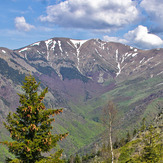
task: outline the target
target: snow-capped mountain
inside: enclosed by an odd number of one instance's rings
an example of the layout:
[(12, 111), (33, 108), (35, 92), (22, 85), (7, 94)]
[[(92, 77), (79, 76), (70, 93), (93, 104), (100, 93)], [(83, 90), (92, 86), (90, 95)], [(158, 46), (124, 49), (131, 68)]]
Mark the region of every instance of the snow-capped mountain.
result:
[[(151, 77), (162, 74), (163, 65), (161, 60), (163, 53), (163, 49), (157, 49), (145, 51), (125, 45), (117, 43), (105, 42), (98, 39), (84, 40), (76, 40), (65, 38), (54, 38), (44, 41), (37, 42), (26, 47), (12, 51), (18, 55), (27, 63), (33, 64), (33, 69), (37, 66), (45, 67), (48, 66), (55, 70), (60, 78), (64, 78), (63, 77), (60, 71), (62, 67), (70, 68), (74, 68), (82, 75), (99, 83), (103, 83), (108, 80), (113, 79), (117, 81), (136, 76), (144, 75), (147, 77)], [(0, 53), (5, 54), (5, 50), (3, 48)], [(34, 71), (29, 69), (29, 71)]]
[[(65, 107), (65, 115), (66, 121), (73, 125), (75, 121), (84, 125), (85, 128), (93, 127), (91, 131), (95, 138), (101, 131), (97, 132), (95, 123), (99, 123), (101, 109), (109, 96), (118, 106), (121, 116), (117, 123), (118, 129), (126, 127), (126, 121), (129, 127), (135, 124), (144, 114), (150, 116), (159, 111), (159, 109), (152, 110), (148, 109), (148, 105), (161, 99), (157, 105), (162, 106), (163, 96), (163, 49), (143, 50), (118, 43), (102, 41), (98, 39), (82, 40), (77, 40), (66, 38), (53, 38), (51, 39), (37, 42), (22, 48), (14, 50), (10, 50), (6, 48), (0, 48), (0, 115), (0, 119), (3, 120), (7, 113), (11, 110), (15, 110), (19, 103), (16, 93), (21, 91), (20, 86), (26, 74), (30, 74), (34, 75), (38, 81), (41, 81), (42, 87), (49, 86), (49, 92), (46, 101), (47, 105), (51, 107)], [(68, 130), (67, 122), (64, 123), (59, 121)], [(83, 147), (89, 143), (84, 144), (85, 140), (81, 137)], [(92, 135), (87, 135), (89, 142), (92, 138)], [(68, 140), (68, 144), (73, 144), (73, 140)], [(74, 146), (74, 150), (79, 149), (79, 146)], [(77, 130), (76, 132), (81, 132), (81, 129)]]

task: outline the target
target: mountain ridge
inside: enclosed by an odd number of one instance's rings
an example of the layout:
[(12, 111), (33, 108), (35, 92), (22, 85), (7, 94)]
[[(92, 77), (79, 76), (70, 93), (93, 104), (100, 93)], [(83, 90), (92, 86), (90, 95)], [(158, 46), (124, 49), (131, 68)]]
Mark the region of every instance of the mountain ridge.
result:
[[(145, 64), (150, 61), (158, 55), (158, 51), (162, 51), (162, 49), (158, 50), (156, 49), (145, 51), (118, 43), (105, 42), (97, 39), (93, 39), (85, 41), (80, 47), (76, 47), (84, 40), (75, 40), (75, 45), (71, 39), (65, 38), (55, 38), (47, 40), (34, 43), (26, 47), (15, 50), (13, 52), (17, 53), (23, 58), (30, 61), (33, 58), (43, 61), (48, 62), (49, 66), (53, 67), (53, 64), (55, 64), (55, 68), (59, 76), (62, 77), (58, 69), (60, 68), (62, 62), (67, 61), (65, 65), (70, 67), (73, 65), (85, 76), (88, 71), (89, 67), (97, 68), (99, 60), (103, 64), (102, 68), (106, 71), (108, 71), (108, 63), (111, 72), (110, 75), (118, 77), (120, 73), (126, 72), (125, 73), (126, 76), (131, 74), (135, 72), (135, 71), (139, 71), (140, 67), (146, 67), (144, 71), (148, 68)], [(139, 60), (139, 64), (137, 68), (134, 64), (134, 57), (138, 60), (136, 62), (137, 64)], [(91, 50), (89, 44), (98, 44), (98, 46), (94, 46)], [(54, 59), (58, 60), (59, 63), (54, 63)], [(160, 64), (159, 62), (155, 63), (156, 66)], [(83, 49), (85, 50), (87, 54), (84, 54)], [(146, 53), (150, 54), (149, 58)], [(90, 62), (86, 62), (85, 60), (86, 59)], [(128, 51), (126, 53), (126, 46)], [(98, 76), (101, 78), (102, 74)], [(120, 49), (116, 48), (120, 46)], [(102, 49), (104, 51), (99, 51)], [(62, 48), (63, 45), (64, 51)], [(1, 50), (4, 52), (4, 49)], [(69, 51), (70, 55), (67, 51)], [(99, 81), (103, 81), (99, 79)], [(30, 55), (27, 54), (30, 53)], [(107, 48), (106, 46), (107, 43)]]
[[(5, 48), (0, 48), (0, 113), (1, 111), (0, 117), (3, 121), (9, 111), (14, 111), (18, 104), (18, 97), (16, 94), (21, 91), (21, 84), (27, 74), (32, 74), (39, 81), (41, 81), (41, 88), (49, 87), (49, 92), (45, 101), (47, 107), (65, 107), (65, 112), (62, 119), (64, 122), (58, 119), (58, 127), (56, 130), (70, 131), (70, 138), (68, 138), (67, 143), (73, 148), (66, 151), (69, 154), (91, 143), (102, 133), (103, 129), (100, 121), (101, 111), (103, 107), (108, 100), (108, 98), (112, 99), (117, 105), (118, 111), (115, 135), (119, 129), (120, 130), (124, 129), (123, 135), (126, 130), (137, 126), (143, 116), (147, 116), (149, 121), (159, 110), (158, 105), (162, 106), (163, 100), (163, 93), (162, 95), (163, 83), (163, 60), (162, 62), (163, 49), (142, 50), (119, 43), (107, 42), (98, 39), (82, 40), (77, 40), (66, 38), (52, 38), (47, 40), (34, 43), (19, 49), (13, 50)], [(85, 135), (88, 136), (86, 140), (84, 139)], [(126, 120), (130, 119), (131, 123)], [(153, 109), (150, 107), (154, 105)]]

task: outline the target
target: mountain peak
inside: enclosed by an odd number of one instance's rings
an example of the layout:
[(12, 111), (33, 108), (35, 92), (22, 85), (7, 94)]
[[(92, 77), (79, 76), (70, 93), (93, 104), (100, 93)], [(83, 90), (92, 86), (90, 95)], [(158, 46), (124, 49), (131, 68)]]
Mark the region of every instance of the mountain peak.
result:
[(21, 56), (22, 56), (28, 61), (33, 63), (37, 61), (40, 65), (44, 65), (53, 67), (55, 69), (59, 76), (61, 76), (60, 72), (60, 68), (63, 67), (75, 68), (83, 75), (89, 77), (93, 79), (97, 82), (103, 83), (108, 80), (114, 80), (112, 79), (121, 80), (125, 80), (126, 77), (131, 77), (140, 76), (145, 73), (146, 75), (151, 76), (161, 73), (159, 68), (155, 69), (154, 73), (150, 70), (152, 66), (153, 67), (161, 66), (162, 65), (160, 61), (162, 50), (156, 50), (158, 49), (145, 51), (130, 46), (124, 45), (120, 43), (108, 42), (103, 41), (99, 39), (83, 40), (79, 40), (67, 38), (61, 38), (55, 37), (57, 38), (53, 38), (43, 41), (39, 41), (28, 46), (20, 49), (14, 52), (19, 52)]

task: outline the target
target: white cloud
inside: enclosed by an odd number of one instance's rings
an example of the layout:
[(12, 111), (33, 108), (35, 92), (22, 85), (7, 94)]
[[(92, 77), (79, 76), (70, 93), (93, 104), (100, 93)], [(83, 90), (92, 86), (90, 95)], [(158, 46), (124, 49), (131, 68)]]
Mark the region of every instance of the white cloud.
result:
[(147, 27), (145, 27), (141, 25), (138, 26), (138, 27), (133, 30), (130, 31), (124, 35), (124, 38), (113, 37), (105, 36), (102, 38), (106, 41), (122, 42), (120, 43), (122, 43), (131, 45), (137, 47), (141, 49), (150, 49), (163, 47), (163, 40), (161, 38), (154, 34), (149, 33)]
[(116, 37), (112, 37), (106, 35), (102, 37), (104, 38), (103, 39), (104, 41), (113, 42), (119, 42), (125, 44), (127, 43), (127, 40), (120, 38)]
[(148, 49), (157, 48), (163, 46), (163, 40), (161, 38), (154, 34), (149, 33), (147, 27), (145, 27), (141, 25), (140, 25), (135, 29), (133, 30), (128, 32), (128, 33), (124, 35), (124, 37), (128, 42), (128, 43), (132, 42), (135, 45), (143, 49)]
[(152, 25), (152, 30), (156, 32), (163, 32), (163, 10), (162, 12), (163, 8), (163, 1), (161, 0), (142, 0), (142, 2), (140, 4), (141, 7), (144, 8), (148, 15), (148, 16), (152, 22), (156, 23), (153, 27)]
[(139, 13), (139, 12), (136, 7), (136, 3), (131, 0), (79, 0), (67, 0), (63, 2), (58, 3), (60, 4), (52, 5), (47, 7), (47, 15), (45, 16), (40, 16), (40, 20), (42, 21), (46, 21), (52, 23), (65, 27), (83, 28), (86, 29), (105, 30), (110, 29), (119, 28), (125, 25), (132, 23), (138, 19)]
[(16, 17), (15, 20), (15, 25), (16, 29), (18, 29), (20, 31), (31, 31), (29, 30), (36, 28), (34, 26), (27, 23), (26, 22), (25, 18), (23, 16), (21, 17)]

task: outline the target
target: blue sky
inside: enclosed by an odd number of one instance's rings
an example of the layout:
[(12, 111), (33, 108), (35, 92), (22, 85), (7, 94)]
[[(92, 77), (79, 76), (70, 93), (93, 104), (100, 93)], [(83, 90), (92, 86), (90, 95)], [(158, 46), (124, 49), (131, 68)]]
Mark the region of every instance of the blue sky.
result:
[(163, 46), (163, 0), (5, 0), (1, 0), (0, 9), (0, 47), (6, 47), (10, 49), (17, 49), (41, 40), (46, 40), (55, 37), (66, 37), (76, 39), (83, 39), (100, 38), (101, 40), (119, 42), (143, 49), (162, 48)]

